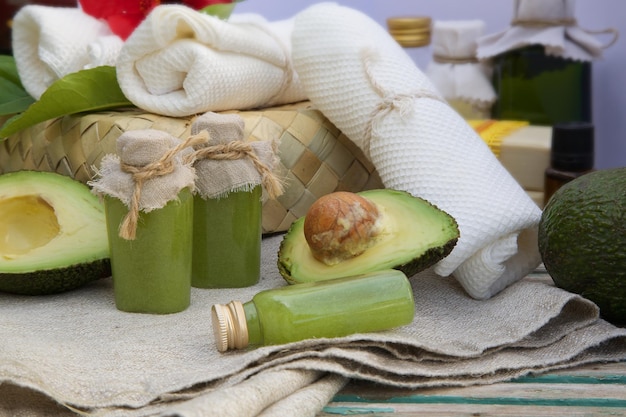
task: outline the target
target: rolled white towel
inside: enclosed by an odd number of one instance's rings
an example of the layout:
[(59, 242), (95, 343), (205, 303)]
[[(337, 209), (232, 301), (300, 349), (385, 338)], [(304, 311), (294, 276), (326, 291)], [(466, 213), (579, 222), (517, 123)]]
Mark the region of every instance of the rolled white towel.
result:
[(117, 63), (117, 74), (120, 85), (127, 98), (140, 108), (163, 115), (181, 117), (204, 112), (243, 109), (300, 101), (305, 98), (297, 77), (292, 68), (290, 53), (290, 37), (294, 21), (269, 22), (257, 15), (233, 15), (227, 22), (181, 5), (162, 5), (155, 8), (126, 41)]
[(453, 274), (472, 297), (481, 299), (490, 297), (525, 275), (540, 263), (536, 239), (540, 210), (499, 162), (473, 129), (440, 97), (429, 80), (415, 65), (406, 53), (380, 25), (360, 12), (331, 3), (319, 3), (297, 14), (292, 39), (294, 64), (309, 99), (339, 128), (369, 155), (386, 187), (404, 190), (430, 201), (453, 216), (459, 224), (460, 238), (452, 253), (435, 265), (435, 271), (442, 276)]
[(12, 34), (12, 45), (13, 53), (21, 80), (27, 92), (36, 99), (55, 81), (73, 72), (101, 65), (114, 65), (123, 42), (120, 38), (113, 34), (105, 23), (86, 14), (78, 8), (66, 8), (36, 5), (28, 5), (21, 8), (13, 19)]

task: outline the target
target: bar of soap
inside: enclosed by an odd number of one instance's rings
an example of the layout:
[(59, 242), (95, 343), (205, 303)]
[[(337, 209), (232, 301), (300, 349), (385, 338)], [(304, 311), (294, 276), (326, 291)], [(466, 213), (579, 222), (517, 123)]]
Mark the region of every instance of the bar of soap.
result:
[(534, 126), (522, 121), (492, 120), (468, 120), (468, 122), (488, 145), (506, 169), (526, 191), (539, 191), (543, 193), (544, 187), (544, 174), (550, 163), (550, 156), (552, 128), (548, 126)]
[(550, 163), (550, 156), (552, 128), (547, 126), (525, 126), (513, 132), (503, 140), (501, 147), (499, 159), (503, 165), (525, 190), (540, 191), (544, 191), (544, 174)]

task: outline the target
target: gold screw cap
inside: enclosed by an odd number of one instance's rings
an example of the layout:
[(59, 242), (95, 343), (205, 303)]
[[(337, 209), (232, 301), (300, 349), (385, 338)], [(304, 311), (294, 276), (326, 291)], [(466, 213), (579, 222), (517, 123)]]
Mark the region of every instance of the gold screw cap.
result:
[(242, 302), (236, 301), (232, 301), (226, 305), (218, 304), (213, 305), (212, 310), (212, 318), (214, 337), (218, 351), (224, 352), (230, 349), (241, 349), (247, 347), (249, 342), (246, 318)]

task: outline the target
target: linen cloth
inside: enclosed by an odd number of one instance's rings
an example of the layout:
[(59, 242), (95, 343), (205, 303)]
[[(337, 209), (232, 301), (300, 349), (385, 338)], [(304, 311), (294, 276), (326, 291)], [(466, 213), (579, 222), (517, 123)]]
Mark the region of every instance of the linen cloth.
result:
[(235, 14), (227, 21), (201, 13), (182, 5), (161, 5), (153, 9), (125, 42), (116, 65), (119, 84), (126, 97), (138, 107), (162, 115), (181, 117), (210, 111), (237, 110), (295, 102), (305, 99), (296, 74), (293, 70), (290, 57), (290, 36), (293, 26), (293, 20), (270, 22), (256, 14)]
[(111, 32), (107, 24), (86, 14), (78, 8), (67, 8), (36, 5), (26, 5), (17, 12), (13, 20), (12, 33), (12, 49), (20, 78), (26, 91), (36, 99), (55, 81), (71, 73), (81, 70), (103, 65), (114, 65), (123, 44), (123, 40)]
[(431, 82), (415, 65), (409, 56), (380, 25), (359, 11), (331, 3), (320, 3), (297, 14), (292, 40), (294, 65), (310, 101), (369, 156), (386, 187), (406, 191), (429, 201), (454, 217), (459, 225), (460, 237), (454, 251), (436, 265), (435, 270), (441, 276), (454, 275), (472, 297), (483, 299), (491, 297), (535, 268), (540, 262), (536, 237), (541, 211), (500, 163), (474, 130), (440, 96)]
[(79, 410), (83, 415), (110, 416), (272, 416), (315, 415), (350, 377), (391, 385), (412, 388), (434, 386), (483, 384), (510, 379), (520, 375), (600, 361), (613, 361), (626, 358), (626, 331), (598, 318), (598, 308), (589, 301), (554, 287), (550, 281), (530, 277), (514, 284), (489, 300), (479, 301), (468, 296), (453, 277), (439, 277), (430, 269), (411, 278), (416, 306), (415, 318), (409, 326), (378, 333), (352, 335), (344, 338), (312, 340), (221, 354), (217, 351), (211, 326), (211, 305), (236, 299), (246, 301), (261, 290), (287, 285), (277, 272), (276, 256), (283, 234), (263, 239), (261, 281), (252, 288), (212, 290), (193, 289), (190, 307), (184, 312), (168, 315), (129, 314), (116, 310), (110, 278), (97, 281), (75, 291), (41, 298), (0, 294), (0, 416), (72, 415), (68, 410)]

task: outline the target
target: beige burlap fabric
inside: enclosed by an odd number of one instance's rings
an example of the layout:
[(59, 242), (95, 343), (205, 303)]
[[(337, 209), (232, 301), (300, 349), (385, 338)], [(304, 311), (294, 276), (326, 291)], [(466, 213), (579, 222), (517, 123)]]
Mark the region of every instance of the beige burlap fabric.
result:
[(192, 136), (183, 141), (165, 132), (151, 129), (147, 130), (137, 130), (126, 132), (117, 139), (116, 145), (117, 155), (109, 154), (104, 156), (97, 180), (89, 182), (94, 193), (119, 199), (130, 209), (120, 225), (120, 236), (126, 239), (134, 240), (140, 212), (149, 212), (163, 207), (169, 202), (177, 199), (181, 190), (187, 188), (193, 191), (195, 187), (195, 171), (192, 166), (191, 152), (193, 144), (206, 142), (206, 135)]
[(195, 146), (196, 191), (203, 198), (221, 198), (227, 196), (230, 192), (243, 191), (249, 191), (259, 185), (264, 185), (271, 197), (275, 198), (282, 193), (281, 185), (273, 172), (279, 161), (275, 151), (278, 144), (277, 139), (265, 141), (258, 141), (246, 142), (244, 135), (245, 122), (242, 117), (237, 114), (224, 114), (208, 112), (198, 117), (193, 123), (191, 130), (192, 135), (198, 135), (202, 132), (208, 133), (208, 141)]
[[(135, 180), (132, 173), (124, 169), (124, 165), (135, 167), (145, 167), (158, 162), (166, 153), (182, 145), (181, 140), (165, 132), (152, 129), (134, 130), (126, 132), (119, 137), (116, 142), (116, 154), (106, 154), (101, 163), (97, 180), (90, 183), (95, 192), (117, 198), (122, 201), (125, 205), (130, 206), (135, 190)], [(184, 156), (190, 154), (192, 148), (182, 149), (171, 160), (173, 166), (170, 172), (152, 176), (143, 183), (139, 207), (143, 211), (147, 212), (164, 207), (168, 202), (176, 198), (181, 190), (187, 187), (194, 188), (195, 173), (191, 166), (191, 161), (185, 161)]]
[(411, 278), (416, 305), (416, 316), (411, 325), (381, 333), (356, 335), (332, 340), (313, 340), (284, 345), (218, 354), (212, 335), (210, 305), (235, 299), (245, 301), (261, 290), (286, 285), (276, 270), (276, 255), (282, 235), (264, 238), (262, 252), (262, 279), (252, 288), (211, 290), (193, 289), (191, 306), (185, 312), (169, 315), (126, 314), (115, 309), (111, 280), (103, 279), (73, 292), (43, 297), (31, 297), (0, 294), (0, 415), (48, 416), (69, 414), (66, 409), (80, 410), (84, 414), (102, 416), (272, 416), (315, 415), (350, 377), (404, 387), (483, 384), (509, 379), (520, 375), (599, 361), (626, 359), (626, 331), (599, 319), (595, 304), (554, 287), (549, 280), (530, 276), (518, 282), (487, 301), (472, 300), (454, 278), (441, 278), (429, 270)]

